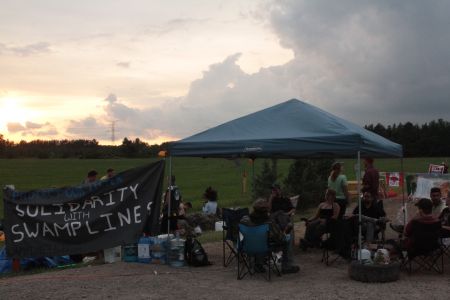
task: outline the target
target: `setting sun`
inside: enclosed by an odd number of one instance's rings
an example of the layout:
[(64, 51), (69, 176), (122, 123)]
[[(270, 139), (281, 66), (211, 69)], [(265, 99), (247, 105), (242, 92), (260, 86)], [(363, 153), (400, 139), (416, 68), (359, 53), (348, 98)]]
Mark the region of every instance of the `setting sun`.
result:
[(22, 124), (29, 120), (31, 116), (31, 112), (26, 109), (23, 105), (21, 100), (17, 98), (12, 98), (9, 97), (0, 99), (0, 109), (1, 113), (0, 126), (5, 128), (8, 123), (20, 123)]

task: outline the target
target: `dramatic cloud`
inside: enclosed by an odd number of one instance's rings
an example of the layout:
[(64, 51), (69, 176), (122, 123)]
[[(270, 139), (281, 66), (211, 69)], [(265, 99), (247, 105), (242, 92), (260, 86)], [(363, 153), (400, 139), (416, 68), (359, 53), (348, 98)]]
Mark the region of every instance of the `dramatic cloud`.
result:
[(50, 44), (46, 42), (39, 42), (37, 43), (31, 44), (23, 46), (15, 46), (7, 45), (0, 43), (0, 54), (5, 53), (7, 53), (25, 57), (25, 56), (29, 56), (38, 54), (47, 53), (51, 52)]
[(436, 0), (431, 2), (413, 1), (404, 2), (380, 1), (340, 1), (335, 3), (320, 1), (278, 1), (264, 9), (270, 13), (265, 16), (279, 37), (282, 45), (293, 50), (295, 58), (283, 65), (264, 68), (253, 74), (246, 74), (238, 65), (240, 54), (233, 54), (220, 63), (211, 65), (201, 78), (192, 82), (186, 95), (168, 102), (158, 109), (135, 109), (118, 102), (110, 103), (106, 109), (107, 114), (121, 121), (125, 132), (146, 133), (145, 128), (156, 128), (168, 135), (184, 137), (229, 120), (292, 98), (299, 98), (361, 125), (380, 122), (389, 123), (410, 121), (422, 123), (441, 117), (445, 119), (450, 108), (450, 26), (450, 3)]
[(97, 116), (95, 117), (91, 116), (81, 120), (70, 120), (69, 125), (66, 131), (70, 134), (75, 138), (97, 139), (104, 140), (108, 140), (111, 134), (108, 125), (107, 120), (105, 120), (101, 117)]
[(128, 68), (129, 68), (131, 63), (129, 62), (118, 62), (116, 65), (116, 66), (127, 69)]
[(7, 126), (8, 132), (13, 133), (21, 132), (22, 131), (26, 130), (26, 128), (22, 125), (19, 123), (13, 122), (9, 122), (11, 123), (7, 123)]
[(450, 2), (442, 0), (425, 1), (368, 1), (352, 0), (333, 2), (320, 0), (318, 1), (278, 1), (270, 7), (270, 19), (275, 30), (284, 46), (293, 49), (295, 58), (291, 65), (296, 65), (295, 70), (291, 69), (292, 83), (297, 80), (299, 89), (306, 89), (302, 96), (359, 123), (376, 122), (416, 121), (422, 122), (446, 116), (445, 112), (450, 110), (450, 33)]
[(45, 124), (40, 124), (27, 121), (25, 125), (27, 127), (25, 128), (32, 129), (38, 129), (43, 127), (44, 125)]
[(7, 123), (7, 129), (9, 133), (14, 134), (20, 133), (23, 136), (35, 136), (49, 138), (55, 136), (59, 133), (54, 125), (48, 122), (44, 124), (41, 124), (27, 121), (24, 127), (21, 123), (13, 122)]

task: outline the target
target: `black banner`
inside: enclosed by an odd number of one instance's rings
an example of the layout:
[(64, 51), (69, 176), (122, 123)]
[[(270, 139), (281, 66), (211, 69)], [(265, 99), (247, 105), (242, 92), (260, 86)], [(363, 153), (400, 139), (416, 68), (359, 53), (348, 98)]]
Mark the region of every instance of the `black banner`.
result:
[(164, 161), (159, 161), (152, 164), (122, 172), (107, 180), (102, 180), (89, 184), (63, 188), (45, 189), (22, 192), (6, 188), (4, 192), (4, 204), (6, 245), (7, 255), (16, 258), (50, 256), (87, 253), (137, 241), (143, 231), (153, 234), (158, 232), (158, 222), (161, 203), (161, 196), (164, 171)]

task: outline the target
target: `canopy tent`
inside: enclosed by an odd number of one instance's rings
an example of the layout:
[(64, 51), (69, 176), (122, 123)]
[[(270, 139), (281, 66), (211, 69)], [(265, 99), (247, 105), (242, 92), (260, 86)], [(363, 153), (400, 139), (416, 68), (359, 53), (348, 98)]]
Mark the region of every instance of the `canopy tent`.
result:
[[(174, 156), (230, 158), (239, 157), (260, 158), (290, 158), (357, 157), (358, 161), (357, 182), (360, 191), (360, 157), (403, 157), (402, 146), (386, 139), (359, 126), (297, 99), (293, 99), (228, 122), (176, 142), (169, 143), (169, 157)], [(359, 197), (359, 249), (362, 249), (361, 214), (361, 200)], [(401, 159), (401, 168), (403, 173), (403, 159)], [(171, 174), (171, 160), (169, 160), (170, 165), (169, 171)]]
[(363, 156), (388, 157), (402, 157), (402, 146), (392, 142), (359, 126), (297, 99), (296, 98), (228, 122), (181, 140), (169, 144), (169, 156), (211, 157), (248, 157), (252, 158), (265, 157), (291, 158), (306, 157), (355, 157), (358, 152)]

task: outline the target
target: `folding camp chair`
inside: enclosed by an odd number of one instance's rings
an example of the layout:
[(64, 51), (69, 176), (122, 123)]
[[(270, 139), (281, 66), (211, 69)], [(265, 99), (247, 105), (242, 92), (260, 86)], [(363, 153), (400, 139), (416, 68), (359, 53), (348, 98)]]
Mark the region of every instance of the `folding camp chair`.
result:
[(440, 222), (430, 223), (429, 224), (413, 221), (411, 231), (411, 238), (413, 242), (412, 248), (407, 250), (407, 256), (404, 258), (402, 266), (407, 268), (408, 273), (412, 274), (413, 268), (413, 264), (417, 266), (414, 271), (425, 270), (432, 270), (442, 274), (444, 270), (444, 266), (443, 262), (444, 252), (440, 236), (441, 230), (441, 226)]
[(237, 254), (236, 244), (238, 240), (238, 225), (243, 216), (249, 215), (249, 208), (244, 208), (238, 209), (222, 208), (223, 226), (223, 266), (226, 267), (233, 261)]
[(237, 279), (239, 280), (243, 278), (248, 274), (252, 275), (256, 273), (255, 266), (266, 266), (268, 271), (260, 274), (266, 274), (265, 279), (269, 281), (271, 280), (271, 272), (275, 271), (278, 276), (282, 276), (276, 264), (276, 260), (273, 254), (273, 250), (269, 242), (269, 231), (270, 229), (269, 224), (265, 224), (254, 226), (248, 226), (243, 224), (239, 224), (238, 256), (238, 272)]

